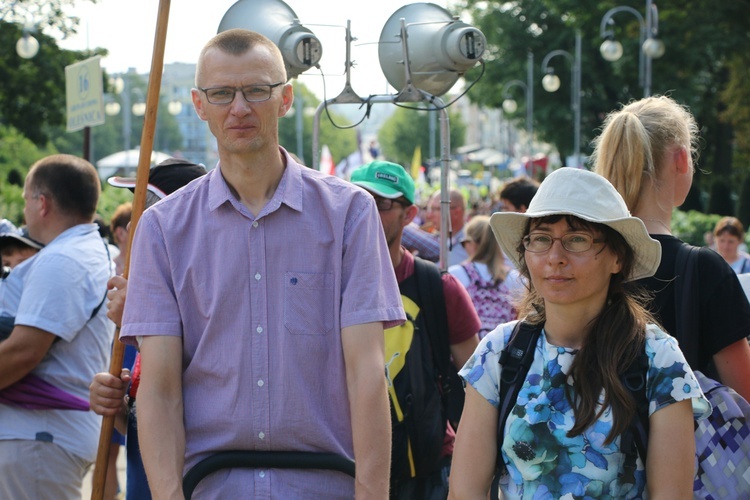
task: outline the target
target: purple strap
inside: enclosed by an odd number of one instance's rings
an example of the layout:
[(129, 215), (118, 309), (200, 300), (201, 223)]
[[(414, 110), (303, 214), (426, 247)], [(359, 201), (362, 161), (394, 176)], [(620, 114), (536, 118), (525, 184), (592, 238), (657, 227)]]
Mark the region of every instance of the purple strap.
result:
[(32, 374), (28, 374), (19, 381), (0, 391), (0, 403), (32, 410), (46, 410), (57, 409), (86, 411), (90, 409), (89, 402), (85, 400), (60, 389)]

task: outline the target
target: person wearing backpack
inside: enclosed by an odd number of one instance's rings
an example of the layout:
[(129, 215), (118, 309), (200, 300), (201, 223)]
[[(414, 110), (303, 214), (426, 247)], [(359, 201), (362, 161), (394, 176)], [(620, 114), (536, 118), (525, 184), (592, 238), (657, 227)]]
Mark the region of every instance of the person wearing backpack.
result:
[[(652, 96), (628, 104), (608, 114), (601, 133), (596, 139), (592, 159), (595, 171), (608, 179), (622, 196), (632, 214), (643, 221), (651, 237), (661, 244), (662, 258), (654, 275), (636, 283), (654, 296), (649, 308), (666, 331), (677, 338), (690, 368), (732, 389), (745, 401), (737, 400), (745, 411), (729, 413), (724, 402), (716, 402), (715, 413), (707, 421), (711, 428), (727, 430), (726, 436), (711, 436), (711, 446), (703, 446), (704, 429), (698, 428), (696, 434), (698, 468), (694, 484), (694, 498), (724, 498), (729, 491), (737, 498), (750, 498), (750, 477), (734, 472), (750, 468), (747, 450), (750, 446), (750, 413), (747, 402), (750, 398), (750, 347), (746, 338), (750, 335), (750, 305), (735, 271), (716, 251), (690, 246), (671, 234), (672, 209), (683, 204), (691, 188), (694, 172), (693, 158), (697, 156), (698, 126), (689, 109), (667, 96)], [(686, 251), (695, 255), (695, 273), (685, 298), (678, 291), (688, 274), (682, 262)], [(714, 401), (712, 391), (702, 384), (705, 393)], [(745, 413), (738, 421), (726, 426), (735, 416)]]
[[(530, 287), (520, 308), (521, 321), (506, 323), (487, 335), (460, 373), (466, 382), (466, 401), (456, 442), (450, 487), (451, 499), (486, 498), (496, 471), (504, 470), (499, 482), (504, 498), (644, 498), (688, 498), (692, 490), (694, 442), (683, 437), (692, 433), (694, 416), (703, 417), (711, 410), (674, 339), (662, 331), (626, 283), (655, 273), (661, 254), (659, 243), (649, 237), (642, 221), (630, 215), (622, 199), (607, 179), (588, 171), (563, 167), (545, 178), (526, 213), (495, 213), (490, 223), (503, 251), (513, 259)], [(536, 332), (527, 345), (516, 343), (516, 332)], [(509, 383), (516, 386), (516, 394), (503, 390)], [(640, 379), (624, 375), (640, 374)]]
[(467, 291), (451, 274), (441, 272), (436, 265), (412, 255), (401, 244), (402, 229), (411, 222), (418, 210), (414, 204), (415, 190), (413, 180), (400, 165), (384, 161), (373, 161), (352, 172), (351, 181), (371, 194), (376, 202), (407, 317), (406, 324), (384, 330), (386, 374), (391, 405), (392, 447), (390, 499), (409, 500), (437, 500), (446, 498), (455, 431), (450, 421), (458, 420), (463, 404), (463, 393), (456, 367), (464, 364), (478, 344), (477, 334), (481, 324)]
[(448, 272), (455, 276), (467, 290), (482, 323), (479, 335), (480, 339), (500, 324), (515, 319), (517, 315), (514, 304), (521, 294), (524, 286), (516, 269), (505, 264), (505, 258), (493, 234), (489, 222), (489, 215), (476, 215), (466, 224), (463, 244), (467, 247), (469, 259), (460, 264), (449, 267)]

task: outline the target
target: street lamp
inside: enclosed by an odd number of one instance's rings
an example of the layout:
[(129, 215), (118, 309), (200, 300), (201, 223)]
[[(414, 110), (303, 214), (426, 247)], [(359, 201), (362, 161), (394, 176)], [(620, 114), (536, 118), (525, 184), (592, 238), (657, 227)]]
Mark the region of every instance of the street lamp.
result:
[(532, 162), (533, 108), (533, 53), (528, 51), (527, 58), (527, 79), (526, 83), (519, 80), (512, 80), (506, 83), (502, 89), (503, 101), (502, 106), (504, 111), (509, 114), (514, 113), (517, 109), (517, 102), (511, 97), (510, 90), (514, 87), (520, 87), (525, 90), (526, 102), (526, 121), (529, 163)]
[[(139, 87), (130, 87), (130, 76), (127, 74), (110, 78), (109, 83), (110, 87), (114, 93), (120, 96), (122, 104), (113, 99), (105, 104), (105, 113), (110, 116), (114, 116), (120, 113), (121, 110), (128, 110), (123, 115), (123, 150), (127, 151), (131, 149), (131, 113), (135, 116), (140, 117), (144, 115), (146, 111), (146, 105), (144, 98), (143, 92)], [(178, 115), (182, 112), (183, 104), (178, 99), (173, 99), (167, 105), (167, 111), (174, 116)], [(135, 97), (136, 101), (131, 106), (131, 98)]]
[(605, 39), (600, 48), (600, 53), (605, 60), (612, 62), (618, 60), (623, 54), (622, 44), (614, 39), (614, 29), (607, 29), (607, 25), (614, 25), (613, 16), (620, 12), (628, 12), (634, 15), (638, 20), (640, 25), (639, 49), (639, 84), (644, 90), (644, 97), (649, 97), (651, 93), (652, 73), (652, 59), (660, 58), (665, 53), (665, 47), (663, 42), (655, 37), (658, 33), (658, 8), (651, 0), (646, 0), (646, 19), (634, 8), (627, 6), (614, 7), (607, 12), (602, 19), (600, 27), (600, 36)]
[(32, 24), (28, 23), (24, 25), (22, 32), (22, 37), (16, 42), (16, 52), (21, 58), (28, 59), (35, 57), (39, 50), (40, 45), (37, 39), (30, 34), (36, 31), (36, 29)]
[(574, 149), (575, 165), (577, 168), (581, 167), (580, 154), (580, 132), (581, 110), (580, 100), (581, 96), (581, 33), (577, 30), (575, 45), (575, 57), (565, 50), (555, 50), (547, 54), (543, 60), (542, 65), (542, 71), (545, 75), (542, 81), (542, 85), (545, 90), (549, 92), (554, 92), (558, 90), (560, 86), (560, 78), (554, 73), (554, 69), (548, 66), (551, 59), (559, 55), (567, 58), (571, 65), (571, 106), (574, 116)]

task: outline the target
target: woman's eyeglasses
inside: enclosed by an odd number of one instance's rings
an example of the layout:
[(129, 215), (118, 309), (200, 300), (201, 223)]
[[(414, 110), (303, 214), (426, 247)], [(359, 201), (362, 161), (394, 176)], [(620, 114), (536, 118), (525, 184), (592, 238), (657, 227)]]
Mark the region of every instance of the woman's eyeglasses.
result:
[(602, 238), (598, 239), (587, 233), (569, 233), (559, 238), (555, 238), (547, 234), (541, 233), (531, 233), (523, 238), (522, 242), (526, 250), (533, 253), (540, 253), (548, 251), (552, 246), (555, 240), (560, 240), (564, 249), (572, 253), (580, 253), (585, 252), (591, 249), (595, 243), (602, 243), (606, 240)]

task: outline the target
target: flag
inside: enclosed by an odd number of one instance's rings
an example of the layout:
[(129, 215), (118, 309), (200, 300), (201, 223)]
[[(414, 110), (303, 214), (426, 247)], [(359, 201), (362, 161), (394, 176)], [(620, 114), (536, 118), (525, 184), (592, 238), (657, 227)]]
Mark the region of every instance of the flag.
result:
[(335, 165), (330, 151), (328, 145), (323, 145), (321, 151), (320, 164), (320, 171), (326, 173), (330, 175), (335, 175)]
[(421, 146), (417, 145), (415, 148), (412, 161), (411, 168), (411, 175), (414, 180), (418, 180), (421, 167)]

